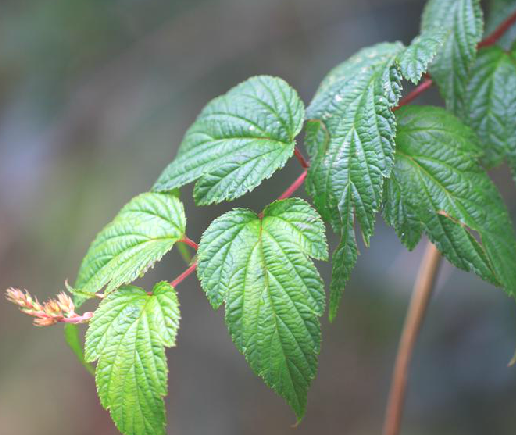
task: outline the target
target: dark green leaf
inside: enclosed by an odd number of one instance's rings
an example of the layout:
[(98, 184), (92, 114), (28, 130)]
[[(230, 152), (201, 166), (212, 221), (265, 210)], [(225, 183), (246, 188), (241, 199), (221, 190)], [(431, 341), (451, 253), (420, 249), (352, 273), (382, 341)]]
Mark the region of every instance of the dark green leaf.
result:
[(391, 178), (385, 181), (383, 202), (384, 201), (383, 215), (386, 222), (394, 228), (398, 236), (404, 245), (410, 250), (414, 249), (419, 242), (421, 238), (423, 230), (423, 226), (418, 216), (417, 207), (413, 206), (413, 202), (409, 202), (404, 199), (403, 185), (402, 187), (395, 176), (391, 176)]
[(308, 120), (306, 142), (311, 159), (306, 185), (307, 190), (312, 197), (317, 209), (325, 219), (331, 222), (334, 229), (341, 237), (341, 244), (334, 255), (330, 305), (330, 317), (334, 317), (342, 290), (356, 261), (357, 251), (354, 229), (355, 215), (359, 221), (364, 241), (368, 244), (374, 228), (375, 214), (380, 206), (384, 178), (389, 176), (394, 161), (394, 138), (396, 129), (395, 118), (391, 110), (397, 103), (401, 92), (400, 75), (396, 59), (403, 49), (402, 44), (381, 44), (363, 50), (330, 72), (321, 85), (307, 111)]
[(446, 102), (447, 108), (456, 114), (460, 108), (469, 71), (475, 57), (477, 45), (480, 41), (482, 36), (482, 12), (480, 6), (480, 0), (430, 0), (427, 4), (423, 14), (422, 29), (423, 33), (437, 27), (449, 32), (444, 44), (430, 67), (430, 73), (437, 84)]
[[(337, 313), (345, 286), (357, 261), (358, 254), (358, 250), (355, 237), (354, 220), (354, 216), (352, 212), (345, 208), (338, 209), (343, 217), (340, 226), (340, 241), (338, 246), (332, 255), (332, 280), (330, 290), (329, 319), (332, 321), (336, 318)], [(353, 202), (351, 197), (352, 191), (348, 189), (342, 205), (344, 207), (351, 207)]]
[(496, 165), (507, 156), (516, 156), (516, 54), (506, 53), (500, 47), (492, 47), (481, 49), (473, 68), (467, 85), (464, 108), (462, 112), (462, 117), (476, 132), (480, 138), (486, 154), (486, 164), (490, 166)]
[(409, 80), (416, 84), (418, 83), (422, 76), (427, 70), (429, 65), (442, 47), (450, 31), (439, 28), (429, 29), (414, 39), (410, 45), (400, 54), (398, 60), (401, 72), (405, 79)]
[(420, 222), (412, 230), (416, 237), (411, 237), (409, 245), (413, 245), (417, 239), (422, 224), (427, 235), (450, 262), (462, 269), (474, 272), (487, 281), (503, 286), (508, 294), (516, 295), (516, 240), (511, 222), (497, 189), (478, 162), (481, 152), (475, 134), (451, 114), (443, 109), (433, 107), (409, 106), (397, 111), (398, 126), (396, 163), (391, 178), (387, 183), (396, 183), (395, 188), (385, 187), (387, 191), (396, 190), (397, 194), (385, 196), (385, 216), (396, 216), (400, 207), (410, 210), (411, 221), (407, 222), (395, 217), (389, 221), (400, 234), (407, 230), (416, 215)]

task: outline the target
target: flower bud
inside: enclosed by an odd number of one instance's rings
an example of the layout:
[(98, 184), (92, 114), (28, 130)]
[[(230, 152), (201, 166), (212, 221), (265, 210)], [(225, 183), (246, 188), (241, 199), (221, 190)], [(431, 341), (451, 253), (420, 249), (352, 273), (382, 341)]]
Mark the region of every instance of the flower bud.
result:
[(37, 317), (33, 322), (34, 326), (40, 326), (38, 327), (49, 326), (53, 325), (58, 322), (53, 318), (49, 317)]

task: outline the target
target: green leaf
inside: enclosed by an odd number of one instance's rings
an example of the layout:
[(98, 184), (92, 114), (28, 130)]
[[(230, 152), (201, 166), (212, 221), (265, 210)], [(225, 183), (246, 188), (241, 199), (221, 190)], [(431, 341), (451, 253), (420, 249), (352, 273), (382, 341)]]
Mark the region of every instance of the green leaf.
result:
[(304, 117), (304, 107), (296, 92), (284, 81), (278, 78), (266, 76), (259, 76), (251, 78), (232, 89), (226, 94), (211, 101), (201, 113), (196, 121), (185, 135), (177, 157), (164, 171), (154, 186), (154, 191), (167, 191), (197, 180), (194, 191), (195, 200), (199, 204), (209, 204), (237, 198), (254, 189), (264, 180), (272, 176), (275, 171), (283, 167), (293, 153), (295, 145), (295, 138), (302, 128)]
[(439, 28), (434, 28), (427, 30), (413, 40), (409, 46), (399, 55), (398, 60), (401, 72), (405, 79), (417, 84), (423, 75), (427, 70), (429, 65), (442, 47), (450, 31)]
[(67, 323), (64, 328), (65, 334), (65, 339), (67, 343), (77, 358), (85, 368), (90, 374), (95, 375), (95, 370), (92, 365), (85, 360), (83, 348), (80, 338), (79, 333), (79, 329), (77, 325), (69, 323)]
[[(356, 242), (354, 224), (354, 214), (348, 209), (342, 208), (338, 210), (343, 214), (343, 219), (340, 226), (340, 241), (338, 246), (332, 255), (332, 279), (330, 289), (329, 320), (333, 321), (336, 317), (344, 289), (347, 282), (356, 263), (358, 255), (358, 250)], [(353, 202), (351, 196), (353, 191), (349, 188), (346, 193), (346, 197), (342, 203), (343, 207), (351, 207)]]
[(391, 44), (381, 44), (362, 50), (347, 61), (333, 69), (323, 81), (307, 111), (307, 132), (305, 141), (311, 158), (311, 162), (306, 183), (306, 187), (323, 219), (331, 222), (334, 229), (341, 237), (341, 244), (334, 254), (330, 304), (330, 318), (334, 318), (343, 288), (357, 259), (357, 249), (354, 231), (355, 215), (360, 225), (363, 237), (367, 246), (374, 229), (375, 215), (381, 204), (383, 180), (390, 175), (394, 159), (394, 140), (396, 129), (395, 118), (391, 110), (397, 103), (401, 92), (400, 75), (396, 59), (403, 49), (401, 43)]
[(403, 190), (404, 186), (399, 183), (397, 177), (393, 176), (385, 181), (383, 203), (384, 201), (383, 216), (386, 222), (394, 228), (398, 236), (402, 242), (409, 250), (413, 250), (420, 241), (424, 227), (418, 216), (417, 207), (413, 205), (417, 201), (409, 202), (403, 198), (406, 194)]
[(86, 359), (91, 362), (97, 360), (96, 381), (98, 393), (102, 406), (110, 411), (111, 416), (118, 429), (125, 435), (156, 435), (165, 434), (166, 419), (163, 398), (167, 393), (167, 382), (168, 370), (164, 347), (174, 346), (180, 318), (179, 305), (174, 288), (164, 281), (155, 285), (152, 295), (148, 295), (143, 289), (131, 286), (121, 288), (106, 297), (100, 304), (91, 321), (86, 336)]
[[(398, 126), (396, 164), (387, 184), (395, 183), (394, 187), (386, 187), (386, 191), (395, 191), (395, 195), (385, 195), (384, 215), (389, 217), (388, 222), (395, 227), (399, 234), (410, 230), (414, 235), (406, 236), (405, 243), (412, 247), (418, 240), (422, 225), (431, 240), (453, 265), (467, 271), (472, 271), (485, 280), (504, 287), (508, 294), (516, 296), (516, 240), (511, 222), (497, 189), (478, 162), (481, 152), (474, 132), (445, 110), (434, 107), (410, 106), (397, 111)], [(398, 218), (400, 208), (409, 211), (410, 221)], [(416, 217), (419, 223), (412, 227)]]
[(485, 163), (489, 166), (493, 166), (499, 163), (507, 156), (516, 156), (516, 53), (506, 53), (500, 48), (495, 46), (481, 49), (473, 68), (466, 89), (465, 103), (462, 117), (476, 132), (481, 140), (486, 156)]
[(461, 105), (469, 70), (475, 58), (476, 48), (482, 37), (482, 12), (480, 6), (480, 0), (430, 0), (424, 10), (422, 22), (422, 33), (438, 27), (449, 32), (444, 44), (434, 60), (430, 68), (430, 73), (437, 84), (446, 103), (447, 108), (453, 112), (457, 113)]
[[(155, 263), (163, 257), (185, 233), (186, 220), (182, 203), (175, 195), (152, 193), (145, 193), (132, 199), (119, 213), (112, 222), (105, 227), (98, 235), (90, 247), (81, 265), (76, 282), (74, 287), (82, 294), (95, 293), (106, 287), (104, 292), (109, 293), (122, 285), (132, 282), (144, 273)], [(75, 295), (76, 303), (81, 304), (86, 297)]]
[[(485, 32), (484, 37), (489, 36), (492, 32), (496, 30), (498, 26), (516, 11), (516, 0), (491, 0), (489, 3), (489, 7), (485, 27)], [(506, 50), (509, 50), (516, 39), (516, 25), (513, 24), (498, 40), (496, 44)]]
[(221, 216), (212, 223), (202, 237), (198, 252), (198, 276), (212, 306), (216, 308), (225, 302), (226, 322), (235, 345), (245, 356), (253, 371), (290, 404), (299, 419), (304, 415), (308, 388), (316, 373), (318, 353), (320, 349), (321, 333), (318, 317), (323, 314), (325, 298), (323, 282), (309, 257), (326, 260), (328, 256), (323, 224), (317, 213), (304, 200), (292, 198), (272, 203), (264, 211), (262, 217), (247, 209), (235, 209)]

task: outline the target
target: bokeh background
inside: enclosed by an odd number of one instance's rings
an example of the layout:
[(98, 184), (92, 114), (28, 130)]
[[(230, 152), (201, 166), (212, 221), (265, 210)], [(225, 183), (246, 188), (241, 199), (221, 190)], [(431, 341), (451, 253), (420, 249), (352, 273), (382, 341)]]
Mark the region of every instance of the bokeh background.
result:
[[(149, 189), (161, 171), (174, 156), (184, 132), (206, 102), (253, 74), (281, 75), (308, 102), (326, 71), (362, 47), (386, 40), (408, 42), (417, 34), (423, 0), (398, 0), (0, 0), (0, 290), (12, 286), (28, 288), (42, 300), (62, 289), (66, 278), (73, 281), (81, 259), (94, 236), (132, 196)], [(310, 392), (306, 419), (297, 428), (291, 428), (296, 419), (285, 403), (256, 378), (232, 344), (223, 321), (223, 310), (213, 312), (194, 276), (178, 286), (183, 316), (177, 348), (169, 349), (168, 435), (338, 434), (357, 435), (379, 434), (395, 352), (423, 244), (409, 254), (380, 219), (370, 249), (364, 249), (345, 293), (339, 317), (332, 325), (323, 318), (323, 344), (318, 375)], [(415, 435), (513, 435), (516, 431), (516, 368), (506, 367), (516, 347), (516, 306), (502, 291), (444, 264), (414, 357), (403, 433)], [(93, 379), (76, 361), (63, 340), (62, 327), (36, 328), (4, 300), (0, 300), (0, 434), (5, 435), (117, 434), (108, 415), (98, 404)], [(259, 210), (283, 191), (301, 171), (295, 160), (246, 198), (220, 206), (194, 207), (190, 186), (183, 189), (190, 238), (198, 239), (211, 220), (238, 204)], [(185, 268), (175, 249), (140, 282), (148, 286), (161, 279), (173, 279)], [(516, 220), (516, 189), (505, 167), (492, 174), (506, 200), (511, 216)], [(416, 102), (440, 104), (435, 89)], [(320, 263), (320, 271), (329, 283), (329, 265)]]

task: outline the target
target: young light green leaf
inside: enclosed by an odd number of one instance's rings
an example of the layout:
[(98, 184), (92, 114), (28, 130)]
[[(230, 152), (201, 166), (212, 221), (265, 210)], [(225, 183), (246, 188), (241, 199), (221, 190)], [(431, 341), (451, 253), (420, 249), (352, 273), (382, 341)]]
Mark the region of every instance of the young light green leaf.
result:
[[(395, 217), (387, 221), (395, 227), (398, 233), (403, 233), (410, 226), (414, 236), (404, 241), (412, 247), (419, 237), (421, 224), (431, 240), (452, 264), (467, 271), (472, 271), (485, 280), (504, 287), (508, 294), (516, 296), (516, 238), (504, 204), (495, 186), (478, 162), (482, 152), (473, 131), (444, 109), (434, 107), (408, 106), (396, 112), (398, 120), (397, 150), (395, 167), (387, 184), (395, 183), (395, 187), (386, 187), (387, 191), (395, 191), (396, 195), (387, 195), (384, 202), (385, 216)], [(404, 221), (396, 217), (400, 207), (409, 211), (410, 221)], [(412, 228), (416, 216), (419, 222)]]
[[(516, 0), (490, 0), (485, 26), (484, 36), (486, 37), (496, 30), (500, 24), (516, 11)], [(506, 50), (509, 50), (516, 39), (516, 25), (513, 24), (497, 41), (496, 44)]]
[(104, 292), (108, 293), (121, 286), (131, 282), (147, 271), (151, 266), (163, 257), (185, 233), (186, 220), (182, 203), (175, 195), (154, 193), (145, 193), (132, 199), (119, 213), (112, 222), (105, 227), (98, 235), (90, 247), (81, 265), (76, 282), (74, 287), (82, 294), (75, 297), (76, 303), (80, 305), (85, 299), (84, 294), (89, 293), (93, 294), (106, 287)]
[(272, 203), (263, 211), (263, 218), (246, 209), (236, 209), (221, 216), (212, 223), (202, 237), (198, 252), (198, 276), (212, 306), (216, 308), (225, 303), (227, 325), (234, 343), (245, 356), (253, 371), (290, 404), (299, 419), (304, 415), (308, 388), (315, 375), (317, 367), (317, 356), (320, 350), (321, 332), (318, 317), (323, 314), (325, 298), (323, 282), (309, 257), (326, 260), (328, 256), (323, 224), (317, 213), (304, 200), (292, 198)]
[(489, 166), (493, 166), (499, 163), (507, 156), (511, 162), (512, 156), (516, 157), (516, 53), (507, 53), (500, 48), (493, 46), (480, 50), (467, 84), (464, 108), (461, 114), (464, 121), (474, 129), (480, 138), (486, 154), (485, 163)]
[(111, 416), (117, 427), (124, 435), (156, 435), (165, 434), (166, 419), (163, 398), (167, 393), (167, 378), (168, 372), (165, 347), (174, 346), (180, 318), (179, 305), (174, 288), (165, 282), (156, 284), (151, 295), (140, 288), (131, 286), (123, 287), (107, 296), (100, 304), (91, 321), (86, 336), (86, 359), (91, 362), (98, 360), (96, 372), (97, 389), (102, 406), (110, 411)]
[(424, 10), (422, 22), (422, 34), (438, 27), (449, 32), (443, 46), (435, 58), (430, 68), (430, 73), (437, 84), (449, 110), (457, 113), (461, 106), (465, 86), (470, 68), (475, 58), (476, 48), (482, 37), (482, 12), (480, 6), (480, 0), (430, 0)]
[(329, 317), (334, 318), (342, 290), (356, 261), (357, 251), (354, 229), (355, 214), (359, 222), (364, 240), (368, 244), (374, 228), (375, 214), (381, 204), (383, 180), (390, 175), (394, 158), (394, 139), (396, 128), (395, 118), (391, 110), (397, 103), (401, 92), (400, 75), (396, 59), (403, 49), (401, 43), (391, 44), (381, 44), (364, 49), (330, 72), (321, 85), (307, 111), (307, 133), (305, 142), (311, 157), (311, 165), (308, 172), (306, 187), (322, 217), (331, 222), (334, 229), (341, 237), (341, 244), (334, 255)]
[(427, 70), (429, 65), (442, 47), (450, 31), (440, 28), (435, 28), (426, 30), (412, 41), (410, 45), (399, 55), (398, 60), (401, 72), (405, 79), (417, 84), (423, 75)]
[(259, 76), (251, 78), (232, 89), (226, 94), (211, 101), (201, 113), (196, 121), (185, 135), (177, 157), (164, 171), (154, 186), (154, 191), (167, 191), (197, 180), (194, 191), (195, 200), (199, 204), (209, 204), (237, 198), (257, 187), (263, 180), (269, 178), (277, 170), (283, 167), (293, 153), (295, 145), (295, 138), (302, 128), (304, 117), (304, 107), (296, 92), (284, 81), (278, 78), (266, 76)]

